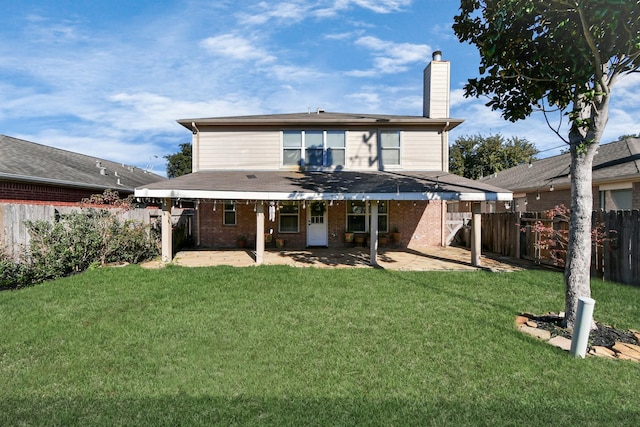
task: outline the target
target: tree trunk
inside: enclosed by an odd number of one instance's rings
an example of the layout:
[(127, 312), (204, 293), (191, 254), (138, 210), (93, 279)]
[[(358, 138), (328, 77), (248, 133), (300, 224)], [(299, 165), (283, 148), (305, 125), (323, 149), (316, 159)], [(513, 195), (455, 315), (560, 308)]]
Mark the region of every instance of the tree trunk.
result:
[(587, 147), (585, 152), (578, 152), (578, 144), (571, 143), (571, 188), (572, 200), (570, 214), (569, 240), (565, 270), (565, 327), (573, 328), (575, 321), (578, 301), (578, 297), (590, 297), (591, 232), (591, 221), (593, 205), (592, 184), (592, 168), (593, 158), (598, 144), (593, 144)]
[(603, 95), (595, 102), (586, 102), (580, 99), (576, 100), (576, 104), (582, 107), (580, 114), (581, 118), (589, 121), (590, 125), (587, 129), (579, 126), (574, 123), (569, 134), (571, 161), (570, 173), (572, 202), (571, 206), (568, 248), (565, 269), (565, 311), (564, 326), (568, 328), (574, 328), (579, 297), (590, 297), (590, 278), (591, 264), (593, 199), (592, 188), (592, 173), (593, 159), (597, 151), (602, 134), (608, 120), (608, 95)]

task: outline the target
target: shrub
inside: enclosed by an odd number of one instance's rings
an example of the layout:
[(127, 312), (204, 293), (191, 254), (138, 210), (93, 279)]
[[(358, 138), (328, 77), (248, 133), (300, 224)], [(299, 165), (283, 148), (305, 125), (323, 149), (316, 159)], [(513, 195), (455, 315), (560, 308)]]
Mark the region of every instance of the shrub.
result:
[[(541, 253), (547, 253), (554, 264), (561, 267), (565, 267), (566, 257), (568, 248), (569, 234), (568, 226), (570, 219), (570, 209), (562, 204), (552, 209), (545, 211), (544, 214), (547, 218), (553, 220), (551, 223), (544, 223), (541, 221), (536, 221), (532, 227), (532, 231), (540, 237), (537, 240), (537, 246)], [(603, 230), (604, 224), (600, 223), (593, 226), (591, 235), (593, 244), (602, 245), (607, 239)], [(567, 227), (562, 227), (557, 224), (567, 224)]]
[(36, 281), (60, 277), (85, 270), (95, 265), (118, 262), (139, 262), (157, 255), (159, 251), (159, 242), (158, 233), (135, 221), (122, 221), (116, 214), (106, 210), (86, 209), (84, 211), (71, 213), (62, 217), (56, 222), (39, 221), (26, 223), (31, 239), (29, 252), (27, 257)]
[(0, 248), (0, 289), (11, 289), (20, 288), (28, 285), (32, 282), (31, 271), (27, 264), (15, 260), (11, 258)]

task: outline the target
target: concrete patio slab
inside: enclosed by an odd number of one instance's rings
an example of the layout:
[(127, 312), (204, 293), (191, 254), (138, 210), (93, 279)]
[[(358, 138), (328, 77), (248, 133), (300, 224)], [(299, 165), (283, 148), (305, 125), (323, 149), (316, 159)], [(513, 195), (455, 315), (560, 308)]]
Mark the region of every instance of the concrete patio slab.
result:
[[(379, 251), (378, 268), (403, 271), (460, 271), (481, 269), (495, 271), (515, 271), (527, 268), (526, 263), (492, 254), (483, 254), (481, 259), (482, 267), (478, 268), (471, 265), (471, 257), (469, 249), (456, 247), (437, 247), (435, 248), (405, 249), (383, 249)], [(267, 249), (264, 255), (264, 265), (288, 265), (296, 267), (335, 268), (371, 268), (368, 248), (316, 248), (300, 250), (285, 250)], [(224, 265), (239, 267), (255, 266), (255, 254), (253, 250), (241, 249), (229, 250), (189, 250), (177, 252), (173, 260), (173, 264), (182, 266), (197, 267)], [(148, 269), (163, 265), (158, 261), (142, 264)]]

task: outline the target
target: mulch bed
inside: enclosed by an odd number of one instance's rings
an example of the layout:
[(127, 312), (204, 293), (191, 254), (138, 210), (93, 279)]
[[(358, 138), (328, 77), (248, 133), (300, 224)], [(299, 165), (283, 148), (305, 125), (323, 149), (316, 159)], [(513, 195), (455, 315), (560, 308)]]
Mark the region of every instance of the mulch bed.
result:
[[(596, 322), (597, 329), (591, 331), (589, 338), (589, 346), (599, 346), (612, 348), (616, 342), (620, 342), (635, 345), (640, 345), (637, 335), (632, 331), (618, 329), (612, 326), (600, 324)], [(563, 319), (559, 314), (551, 313), (541, 315), (522, 314), (531, 320), (537, 323), (537, 328), (546, 330), (550, 332), (552, 337), (557, 336), (562, 336), (571, 340), (572, 335), (570, 331), (561, 326)]]

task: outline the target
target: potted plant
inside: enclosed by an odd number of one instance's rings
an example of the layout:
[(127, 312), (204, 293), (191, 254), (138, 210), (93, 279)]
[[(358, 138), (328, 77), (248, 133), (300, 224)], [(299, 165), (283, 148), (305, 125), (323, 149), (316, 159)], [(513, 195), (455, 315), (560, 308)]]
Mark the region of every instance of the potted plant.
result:
[(354, 233), (348, 229), (344, 232), (345, 243), (353, 243), (354, 239)]
[(392, 235), (392, 239), (394, 244), (398, 244), (401, 242), (402, 236), (397, 226), (394, 226), (393, 228)]
[(285, 243), (284, 239), (278, 238), (276, 240), (276, 246), (279, 250), (280, 249), (284, 248)]
[(356, 234), (354, 238), (356, 246), (364, 246), (365, 240), (365, 235), (358, 234), (357, 236)]
[(242, 234), (237, 237), (237, 245), (239, 248), (243, 248), (245, 247), (247, 242), (247, 238), (246, 235)]
[(383, 247), (388, 245), (388, 235), (385, 233), (381, 233), (379, 236), (379, 245)]
[(264, 239), (265, 243), (271, 243), (273, 239), (273, 235), (270, 233), (264, 233)]

